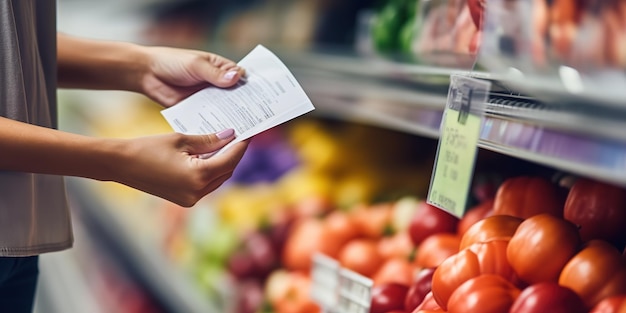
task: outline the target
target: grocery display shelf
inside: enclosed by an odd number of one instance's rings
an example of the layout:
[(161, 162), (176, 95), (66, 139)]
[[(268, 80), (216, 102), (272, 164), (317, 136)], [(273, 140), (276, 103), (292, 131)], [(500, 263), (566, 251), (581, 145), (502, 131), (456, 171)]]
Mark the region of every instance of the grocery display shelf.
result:
[[(479, 141), (479, 147), (569, 172), (573, 174), (590, 177), (620, 185), (626, 186), (626, 111), (607, 105), (593, 106), (589, 103), (571, 102), (543, 102), (534, 97), (521, 95), (509, 89), (508, 78), (472, 71), (471, 76), (492, 81), (493, 90), (485, 107), (485, 117)], [(440, 81), (443, 76), (469, 72), (460, 70), (438, 69), (426, 66), (393, 64), (392, 62), (377, 60), (367, 63), (367, 58), (307, 54), (294, 62), (294, 73), (312, 99), (317, 109), (314, 114), (340, 119), (357, 121), (437, 139), (446, 98), (446, 88), (442, 88)], [(435, 82), (429, 87), (428, 81)], [(419, 76), (424, 78), (415, 80)]]
[(68, 183), (68, 192), (76, 204), (76, 208), (92, 237), (97, 239), (114, 255), (116, 260), (133, 276), (133, 280), (142, 286), (154, 299), (158, 299), (159, 305), (166, 312), (182, 312), (186, 313), (203, 312), (221, 312), (222, 310), (204, 296), (184, 274), (181, 269), (168, 262), (167, 258), (161, 253), (157, 244), (146, 242), (146, 235), (136, 231), (129, 222), (124, 222), (114, 209), (106, 206), (106, 202), (98, 198), (92, 184), (97, 183), (78, 178), (69, 178)]
[[(622, 132), (626, 123), (626, 114), (615, 108), (589, 111), (585, 105), (578, 106), (555, 103), (545, 104), (532, 97), (519, 96), (502, 86), (506, 84), (493, 75), (481, 72), (470, 72), (473, 77), (491, 80), (496, 88), (485, 107), (485, 116), (478, 147), (577, 174), (626, 186), (626, 132)], [(406, 66), (382, 60), (371, 61), (364, 58), (307, 53), (297, 57), (280, 55), (311, 98), (317, 109), (312, 114), (336, 119), (363, 122), (378, 126), (436, 139), (439, 135), (439, 128), (446, 102), (449, 76), (453, 74), (468, 74), (468, 71), (444, 69), (414, 65)], [(218, 308), (187, 280), (178, 268), (168, 263), (154, 244), (146, 244), (141, 235), (133, 232), (133, 228), (102, 201), (91, 199), (92, 193), (83, 180), (69, 181), (70, 192), (76, 199), (91, 231), (97, 232), (99, 238), (103, 238), (121, 260), (168, 310), (174, 312), (220, 312)]]

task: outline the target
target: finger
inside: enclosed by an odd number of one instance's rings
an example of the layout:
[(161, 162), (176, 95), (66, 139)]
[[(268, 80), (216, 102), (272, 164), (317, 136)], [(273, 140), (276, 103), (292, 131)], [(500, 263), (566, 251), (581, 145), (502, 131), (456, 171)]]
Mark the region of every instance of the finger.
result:
[(249, 144), (249, 140), (245, 140), (235, 144), (221, 154), (212, 157), (208, 159), (204, 162), (206, 169), (205, 169), (207, 173), (212, 173), (212, 175), (216, 175), (220, 176), (228, 173), (233, 171), (243, 156)]
[(194, 67), (196, 72), (195, 74), (203, 80), (213, 85), (224, 88), (232, 86), (245, 74), (245, 71), (235, 63), (217, 55), (209, 54), (206, 59), (201, 59), (204, 61)]
[(235, 138), (235, 133), (234, 129), (230, 128), (218, 132), (213, 134), (199, 135), (186, 135), (184, 145), (185, 143), (186, 152), (192, 155), (199, 155), (213, 152), (218, 150), (224, 146)]

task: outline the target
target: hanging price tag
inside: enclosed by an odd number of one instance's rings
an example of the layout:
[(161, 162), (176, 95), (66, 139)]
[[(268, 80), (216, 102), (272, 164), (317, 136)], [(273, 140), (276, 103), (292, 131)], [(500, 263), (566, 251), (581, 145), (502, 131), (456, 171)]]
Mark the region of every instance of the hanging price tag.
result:
[(339, 275), (340, 267), (339, 262), (321, 253), (316, 253), (313, 257), (312, 262), (311, 277), (312, 281), (311, 292), (311, 299), (322, 308), (324, 312), (329, 312), (337, 306), (340, 279)]
[(373, 284), (372, 280), (355, 272), (345, 269), (341, 269), (340, 272), (339, 298), (336, 313), (369, 313), (371, 302), (371, 291)]
[(452, 75), (447, 101), (440, 128), (440, 138), (428, 196), (428, 202), (457, 216), (462, 216), (465, 208), (472, 178), (485, 103), (491, 86), (490, 82), (459, 75)]

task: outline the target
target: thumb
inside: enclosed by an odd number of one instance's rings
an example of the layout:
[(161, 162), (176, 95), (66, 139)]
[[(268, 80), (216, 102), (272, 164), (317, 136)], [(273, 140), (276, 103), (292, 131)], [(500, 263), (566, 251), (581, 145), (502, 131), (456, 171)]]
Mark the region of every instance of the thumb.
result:
[(187, 152), (191, 155), (200, 155), (209, 153), (217, 151), (235, 138), (235, 133), (234, 129), (230, 128), (218, 132), (213, 134), (201, 135), (188, 135), (185, 143)]
[(200, 78), (213, 85), (224, 88), (230, 87), (239, 81), (239, 79), (245, 75), (245, 70), (234, 63), (229, 65), (217, 66), (209, 61), (203, 62), (195, 69), (198, 71), (197, 74)]

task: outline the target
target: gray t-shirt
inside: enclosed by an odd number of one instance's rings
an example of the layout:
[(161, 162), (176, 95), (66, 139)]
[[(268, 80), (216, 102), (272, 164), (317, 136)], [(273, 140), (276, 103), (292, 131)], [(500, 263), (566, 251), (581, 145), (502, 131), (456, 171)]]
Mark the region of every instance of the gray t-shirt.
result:
[[(53, 128), (57, 128), (56, 103), (56, 4), (54, 0), (0, 0), (0, 116), (32, 124)], [(27, 256), (70, 248), (73, 242), (72, 232), (65, 187), (63, 177), (6, 171), (0, 170), (0, 256)], [(46, 162), (46, 151), (40, 151), (40, 162)], [(0, 159), (5, 151), (0, 151)]]

